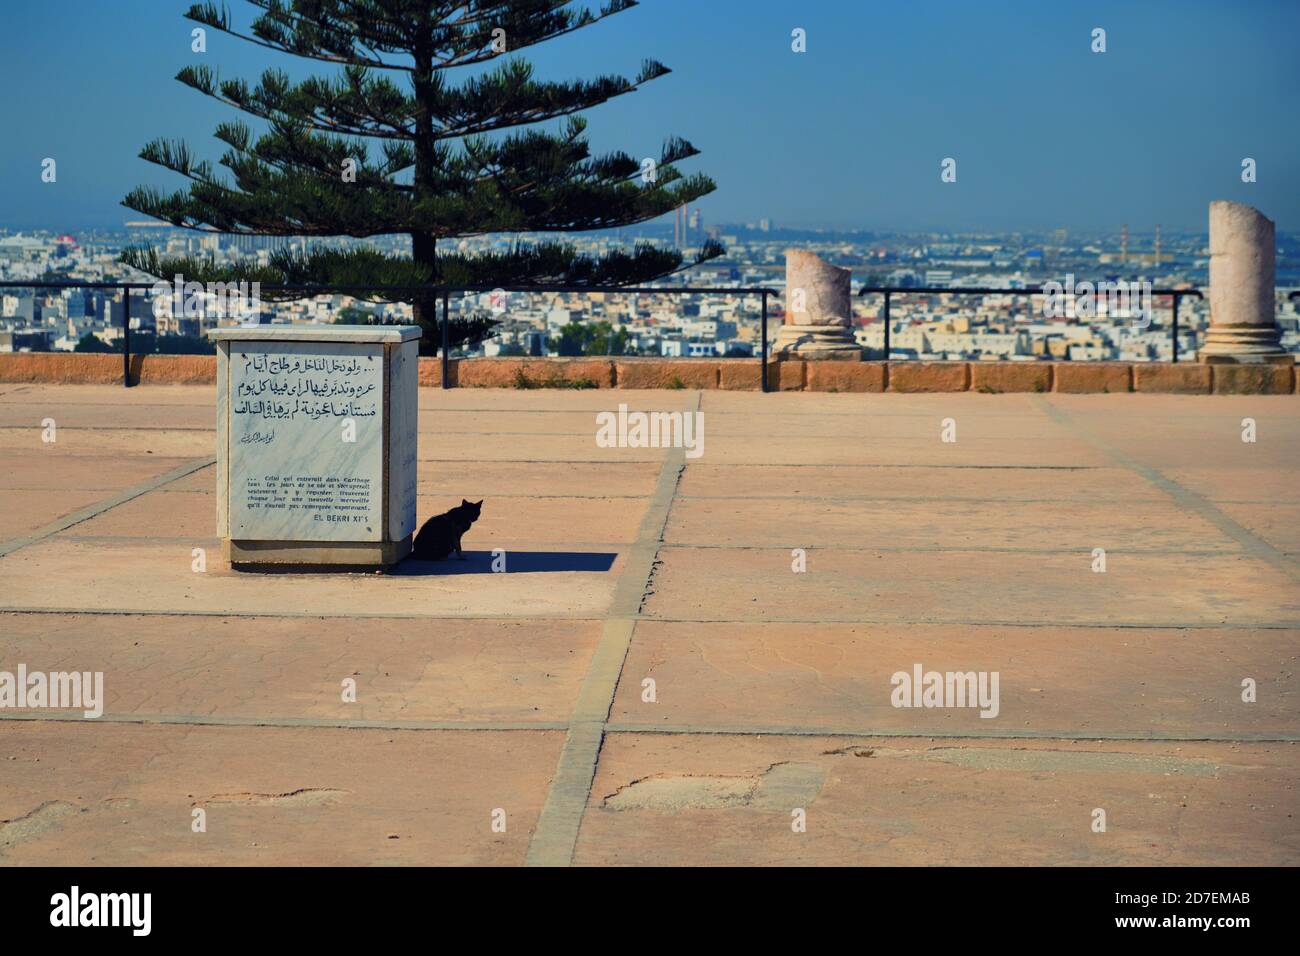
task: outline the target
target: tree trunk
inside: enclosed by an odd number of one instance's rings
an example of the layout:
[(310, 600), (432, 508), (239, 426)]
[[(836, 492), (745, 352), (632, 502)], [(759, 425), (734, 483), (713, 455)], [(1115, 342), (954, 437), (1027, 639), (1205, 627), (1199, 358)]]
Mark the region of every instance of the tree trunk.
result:
[[(441, 335), (438, 297), (434, 295), (422, 296), (416, 295), (412, 302), (414, 321), (422, 330), (419, 352), (424, 355), (433, 355), (439, 352), (441, 345)], [(429, 265), (431, 274), (436, 274), (436, 239), (427, 233), (412, 233), (412, 254), (414, 262)]]
[[(434, 174), (434, 136), (433, 119), (430, 108), (433, 71), (433, 51), (431, 39), (427, 34), (418, 40), (413, 51), (415, 67), (413, 75), (414, 94), (416, 103), (414, 148), (415, 160), (413, 184), (416, 202), (431, 194)], [(419, 352), (428, 355), (437, 354), (441, 346), (437, 295), (420, 296), (413, 298), (414, 321), (423, 329)], [(417, 231), (412, 233), (412, 258), (415, 263), (427, 265), (432, 282), (439, 281), (436, 258), (436, 237), (429, 232)]]

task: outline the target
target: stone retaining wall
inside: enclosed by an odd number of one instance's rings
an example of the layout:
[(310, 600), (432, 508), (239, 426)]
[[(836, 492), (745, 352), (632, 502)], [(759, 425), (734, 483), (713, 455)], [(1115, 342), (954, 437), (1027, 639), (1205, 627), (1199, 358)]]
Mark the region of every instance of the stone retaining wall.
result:
[[(768, 380), (772, 390), (840, 392), (1045, 392), (1090, 393), (1124, 392), (1204, 394), (1296, 394), (1298, 385), (1296, 366), (1095, 362), (872, 362), (792, 360), (769, 363)], [(758, 390), (758, 359), (552, 358), (453, 359), (449, 364), (452, 384), (461, 387), (529, 388), (533, 387), (711, 389)], [(0, 383), (121, 384), (121, 355), (66, 353), (0, 353)], [(136, 384), (214, 384), (215, 356), (133, 355), (132, 376)], [(421, 386), (441, 386), (441, 360), (427, 357), (420, 360), (419, 379)]]

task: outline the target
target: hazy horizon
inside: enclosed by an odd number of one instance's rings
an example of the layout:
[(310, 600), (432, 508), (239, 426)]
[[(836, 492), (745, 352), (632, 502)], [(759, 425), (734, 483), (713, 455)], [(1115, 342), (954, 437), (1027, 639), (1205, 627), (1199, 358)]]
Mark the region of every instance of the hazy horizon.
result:
[[(1300, 25), (1300, 5), (1269, 0), (1238, 6), (1194, 0), (1044, 5), (1008, 1), (992, 10), (955, 2), (795, 8), (769, 0), (684, 6), (674, 0), (643, 0), (641, 7), (523, 52), (544, 78), (571, 78), (634, 73), (642, 58), (661, 59), (674, 73), (585, 113), (594, 150), (650, 155), (667, 135), (683, 135), (702, 151), (682, 168), (711, 174), (719, 188), (698, 203), (707, 224), (771, 221), (780, 227), (895, 232), (1113, 231), (1126, 222), (1132, 234), (1205, 232), (1209, 201), (1226, 198), (1255, 205), (1286, 231), (1300, 229), (1300, 131), (1290, 122), (1300, 71), (1289, 46)], [(8, 132), (0, 157), (0, 227), (19, 229), (116, 229), (141, 215), (118, 205), (125, 192), (142, 183), (175, 189), (183, 180), (138, 158), (139, 148), (155, 137), (184, 139), (199, 157), (216, 159), (224, 149), (211, 135), (217, 123), (244, 115), (174, 81), (178, 68), (201, 61), (229, 77), (254, 78), (267, 68), (281, 67), (295, 78), (334, 70), (208, 30), (208, 53), (190, 53), (189, 0), (117, 8), (76, 0), (56, 6), (0, 9), (0, 76), (10, 94), (0, 117)], [(40, 182), (42, 158), (58, 160), (58, 182)], [(1258, 182), (1241, 182), (1241, 161), (1248, 156), (1258, 163)], [(940, 182), (940, 162), (957, 159), (957, 182)], [(806, 30), (807, 53), (791, 52), (791, 30)], [(1106, 53), (1090, 52), (1094, 27), (1106, 29)], [(231, 2), (235, 22), (245, 22), (250, 5)]]

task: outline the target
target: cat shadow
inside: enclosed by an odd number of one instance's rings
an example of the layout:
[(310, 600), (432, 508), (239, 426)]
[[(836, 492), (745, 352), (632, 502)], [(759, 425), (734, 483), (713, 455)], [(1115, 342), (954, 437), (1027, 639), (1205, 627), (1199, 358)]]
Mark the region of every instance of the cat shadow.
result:
[[(465, 560), (452, 557), (438, 561), (423, 561), (408, 557), (386, 573), (391, 575), (402, 576), (510, 573), (585, 572), (603, 573), (610, 571), (617, 554), (596, 552), (534, 552), (505, 550), (500, 556), (490, 551), (464, 551)], [(504, 570), (493, 570), (494, 562), (500, 567), (504, 559)]]

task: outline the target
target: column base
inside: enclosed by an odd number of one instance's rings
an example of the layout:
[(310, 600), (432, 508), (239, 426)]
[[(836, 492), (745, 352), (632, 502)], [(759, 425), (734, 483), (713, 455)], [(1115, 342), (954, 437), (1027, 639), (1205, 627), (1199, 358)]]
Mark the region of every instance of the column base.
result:
[(773, 350), (777, 357), (809, 359), (833, 359), (853, 361), (861, 360), (863, 348), (854, 340), (851, 330), (847, 326), (833, 325), (802, 325), (786, 324), (779, 327)]
[(1264, 364), (1282, 365), (1286, 366), (1296, 364), (1296, 355), (1284, 352), (1260, 354), (1206, 354), (1202, 352), (1197, 355), (1197, 361), (1202, 364), (1249, 364), (1253, 365)]
[(357, 569), (370, 569), (392, 566), (407, 556), (412, 548), (412, 535), (393, 542), (296, 542), (229, 540), (224, 541), (225, 556), (233, 568), (240, 570), (272, 569), (276, 570), (328, 568), (334, 570)]
[(1212, 326), (1206, 332), (1205, 340), (1198, 351), (1198, 361), (1207, 364), (1293, 364), (1294, 356), (1282, 349), (1280, 343), (1280, 330), (1274, 325), (1250, 325)]

